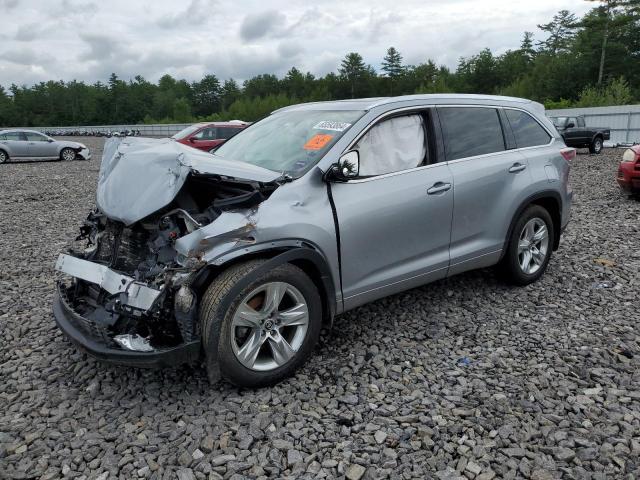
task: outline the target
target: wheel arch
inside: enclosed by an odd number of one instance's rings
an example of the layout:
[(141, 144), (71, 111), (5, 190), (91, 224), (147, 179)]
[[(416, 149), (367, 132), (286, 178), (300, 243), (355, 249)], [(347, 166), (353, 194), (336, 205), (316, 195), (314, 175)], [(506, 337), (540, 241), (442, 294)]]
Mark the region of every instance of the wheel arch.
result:
[(305, 272), (317, 287), (322, 303), (323, 310), (322, 315), (324, 324), (331, 327), (337, 309), (336, 300), (336, 289), (328, 262), (322, 253), (312, 245), (306, 242), (300, 241), (294, 242), (298, 245), (292, 245), (288, 242), (270, 242), (266, 245), (262, 244), (257, 244), (250, 247), (244, 247), (239, 251), (230, 252), (214, 263), (208, 265), (201, 270), (192, 283), (192, 287), (197, 291), (198, 296), (202, 295), (211, 282), (222, 272), (234, 265), (256, 259), (264, 259), (268, 260), (253, 273), (258, 275), (281, 264), (288, 263), (296, 266)]
[(501, 260), (506, 253), (509, 240), (511, 237), (513, 230), (518, 219), (527, 207), (531, 205), (539, 205), (549, 212), (553, 222), (554, 237), (553, 240), (553, 250), (557, 250), (559, 246), (561, 231), (561, 221), (562, 201), (559, 193), (551, 189), (546, 191), (542, 191), (528, 197), (520, 204), (511, 220), (504, 243), (501, 256)]
[(9, 152), (8, 149), (4, 148), (0, 148), (0, 151), (4, 152), (6, 156), (6, 160), (4, 161), (8, 161), (11, 157)]

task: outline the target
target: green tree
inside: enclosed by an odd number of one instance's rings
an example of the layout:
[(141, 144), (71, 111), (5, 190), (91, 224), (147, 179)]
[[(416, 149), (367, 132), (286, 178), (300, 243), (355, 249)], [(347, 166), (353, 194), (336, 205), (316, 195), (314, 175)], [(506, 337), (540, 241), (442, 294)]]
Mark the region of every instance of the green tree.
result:
[(186, 123), (192, 121), (191, 111), (191, 107), (188, 100), (185, 98), (181, 98), (174, 100), (172, 115), (172, 120), (178, 123)]
[(349, 83), (350, 88), (351, 98), (355, 98), (357, 87), (370, 73), (365, 64), (361, 55), (354, 52), (352, 52), (347, 54), (341, 63), (339, 70), (340, 75)]
[(539, 42), (539, 46), (543, 52), (547, 52), (553, 55), (560, 53), (565, 53), (569, 51), (578, 23), (576, 16), (567, 10), (561, 10), (554, 16), (552, 21), (546, 24), (538, 25), (538, 28), (549, 35), (546, 40)]
[(396, 48), (390, 46), (381, 64), (381, 70), (384, 71), (389, 79), (390, 89), (391, 96), (393, 94), (393, 90), (394, 82), (403, 74), (404, 70), (402, 63), (402, 56)]
[(216, 75), (208, 74), (203, 79), (198, 82), (192, 82), (191, 89), (193, 101), (193, 110), (196, 115), (208, 115), (221, 110), (221, 95), (222, 93), (220, 83)]

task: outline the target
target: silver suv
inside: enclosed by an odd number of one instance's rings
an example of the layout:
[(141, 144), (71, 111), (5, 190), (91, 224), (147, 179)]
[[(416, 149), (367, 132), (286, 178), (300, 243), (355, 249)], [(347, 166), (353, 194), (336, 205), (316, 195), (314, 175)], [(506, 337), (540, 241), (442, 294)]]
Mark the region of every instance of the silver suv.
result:
[(106, 142), (97, 189), (97, 206), (81, 228), (82, 247), (60, 255), (55, 268), (61, 273), (53, 309), (59, 327), (76, 343), (95, 356), (114, 362), (142, 366), (172, 365), (203, 359), (212, 382), (222, 377), (240, 386), (269, 386), (293, 373), (311, 354), (323, 326), (329, 326), (336, 315), (376, 299), (472, 269), (497, 265), (507, 280), (521, 286), (535, 281), (543, 274), (569, 220), (572, 192), (567, 178), (575, 149), (568, 149), (538, 103), (516, 98), (464, 95), (421, 95), (305, 104), (281, 109), (239, 133), (210, 155), (167, 140), (113, 139)]

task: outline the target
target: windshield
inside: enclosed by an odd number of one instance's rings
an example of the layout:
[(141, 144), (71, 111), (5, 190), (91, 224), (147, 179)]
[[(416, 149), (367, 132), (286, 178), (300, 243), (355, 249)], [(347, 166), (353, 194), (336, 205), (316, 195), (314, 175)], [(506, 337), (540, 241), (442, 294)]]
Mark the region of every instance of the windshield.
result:
[(214, 155), (230, 160), (240, 161), (297, 177), (301, 175), (319, 161), (322, 157), (346, 131), (354, 123), (365, 113), (364, 111), (294, 110), (273, 114), (237, 134), (217, 149)]
[(188, 127), (187, 127), (172, 136), (171, 138), (178, 140), (186, 137), (196, 131), (202, 126), (200, 125), (193, 125)]

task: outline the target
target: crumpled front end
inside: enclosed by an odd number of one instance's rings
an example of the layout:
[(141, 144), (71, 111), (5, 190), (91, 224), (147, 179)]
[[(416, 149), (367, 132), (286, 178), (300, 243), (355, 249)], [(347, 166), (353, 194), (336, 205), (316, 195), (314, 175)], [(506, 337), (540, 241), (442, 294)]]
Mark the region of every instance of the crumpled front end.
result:
[[(197, 301), (190, 284), (202, 265), (195, 265), (190, 268), (181, 267), (176, 261), (177, 253), (171, 245), (181, 232), (170, 216), (161, 218), (156, 226), (139, 224), (128, 227), (97, 212), (93, 212), (82, 227), (79, 239), (88, 241), (86, 248), (59, 255), (55, 268), (65, 276), (59, 281), (55, 312), (59, 324), (68, 336), (97, 356), (117, 361), (126, 352), (121, 361), (132, 364), (166, 365), (192, 361), (199, 356), (199, 337), (197, 317)], [(132, 352), (137, 354), (138, 360), (132, 358)]]
[[(80, 229), (79, 247), (59, 255), (54, 269), (61, 273), (54, 305), (55, 320), (69, 338), (96, 357), (128, 365), (151, 366), (173, 365), (196, 360), (200, 354), (200, 336), (198, 314), (200, 286), (193, 286), (209, 264), (201, 254), (193, 255), (181, 248), (180, 239), (197, 237), (200, 230), (215, 223), (224, 226), (228, 218), (250, 218), (252, 212), (278, 187), (277, 183), (244, 180), (194, 169), (192, 162), (187, 163), (183, 152), (166, 142), (162, 145), (153, 144), (152, 153), (162, 159), (154, 165), (151, 156), (141, 154), (141, 148), (129, 148), (135, 155), (128, 155), (115, 144), (106, 145), (98, 191), (98, 205), (107, 208), (109, 215), (99, 208), (91, 212)], [(250, 233), (241, 230), (221, 231), (218, 243), (235, 245)], [(145, 170), (145, 180), (133, 186), (127, 173), (140, 173)], [(174, 164), (168, 160), (174, 151)]]

